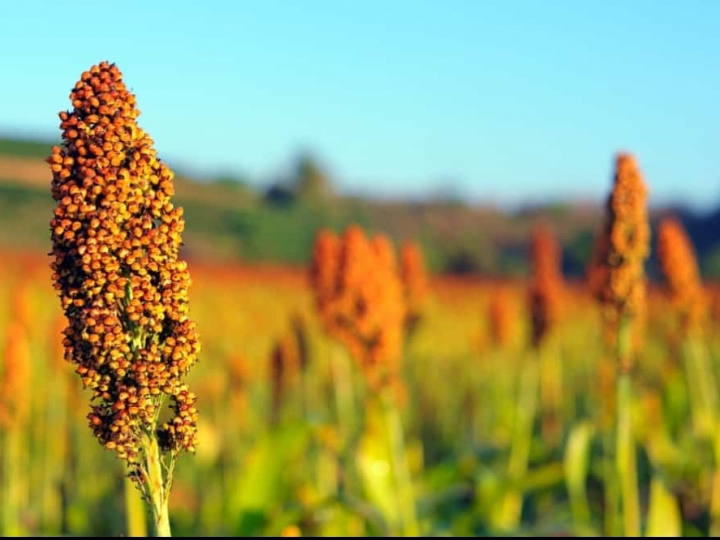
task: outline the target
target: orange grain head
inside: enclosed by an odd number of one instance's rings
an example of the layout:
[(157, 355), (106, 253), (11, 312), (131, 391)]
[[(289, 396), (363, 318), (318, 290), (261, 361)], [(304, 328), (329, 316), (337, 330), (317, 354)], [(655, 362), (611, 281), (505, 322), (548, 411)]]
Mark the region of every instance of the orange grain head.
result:
[(708, 300), (703, 285), (698, 266), (695, 250), (691, 240), (681, 222), (676, 217), (665, 217), (658, 223), (656, 247), (665, 292), (675, 307), (680, 317), (682, 330), (686, 332), (695, 332), (702, 327), (708, 308)]
[[(346, 346), (350, 353), (359, 363), (369, 384), (375, 388), (383, 385), (391, 377), (396, 376), (403, 347), (403, 327), (406, 311), (403, 288), (394, 247), (388, 237), (380, 234), (370, 238), (360, 226), (354, 224), (347, 227), (339, 239), (328, 233), (317, 236), (311, 267), (311, 281), (321, 321), (326, 331)], [(320, 276), (326, 276), (326, 281)]]
[[(650, 251), (650, 230), (647, 205), (648, 191), (634, 157), (626, 153), (620, 153), (616, 156), (613, 186), (606, 204), (605, 221), (596, 241), (588, 277), (592, 291), (601, 308), (606, 334), (612, 342), (616, 339), (618, 326), (623, 319), (635, 319), (639, 321), (646, 310), (646, 281), (644, 265)], [(641, 325), (635, 324), (636, 329)]]
[(557, 324), (561, 314), (563, 299), (563, 278), (561, 266), (562, 254), (560, 245), (549, 222), (539, 220), (533, 229), (531, 237), (530, 253), (531, 273), (528, 295), (528, 308), (530, 315), (532, 340), (533, 346), (539, 346), (547, 337)]
[(340, 240), (335, 233), (327, 229), (322, 229), (316, 236), (312, 251), (309, 273), (309, 283), (315, 299), (316, 308), (322, 324), (327, 328), (331, 327), (330, 305), (336, 294), (336, 289), (338, 281), (339, 258)]
[(429, 287), (429, 281), (422, 250), (417, 242), (410, 240), (403, 243), (400, 250), (400, 269), (407, 307), (407, 311), (405, 323), (406, 331), (410, 332), (414, 330), (421, 318)]

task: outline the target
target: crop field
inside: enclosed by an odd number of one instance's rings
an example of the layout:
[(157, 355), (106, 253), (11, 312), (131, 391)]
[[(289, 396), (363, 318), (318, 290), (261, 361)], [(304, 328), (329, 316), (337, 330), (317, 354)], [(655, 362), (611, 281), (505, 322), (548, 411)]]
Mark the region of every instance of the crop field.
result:
[[(186, 214), (175, 198), (174, 172), (157, 155), (152, 138), (138, 125), (136, 102), (116, 65), (104, 61), (83, 72), (70, 94), (71, 110), (59, 112), (61, 139), (43, 159), (49, 181), (47, 197), (21, 188), (23, 174), (39, 179), (38, 165), (18, 167), (5, 208), (55, 206), (51, 213), (32, 212), (28, 221), (10, 220), (17, 231), (33, 229), (0, 252), (0, 534), (12, 536), (720, 536), (720, 397), (718, 388), (720, 285), (702, 279), (694, 246), (680, 219), (668, 214), (651, 224), (643, 175), (633, 154), (618, 152), (604, 212), (581, 278), (571, 279), (562, 272), (563, 247), (550, 220), (536, 214), (524, 257), (529, 275), (468, 273), (463, 276), (430, 272), (421, 238), (400, 238), (353, 220), (305, 223), (301, 236), (313, 242), (281, 250), (303, 264), (254, 264), (214, 260), (192, 234), (184, 238)], [(275, 222), (274, 248), (286, 243), (295, 218), (313, 216), (312, 204)], [(236, 216), (234, 235), (254, 230), (237, 207), (230, 213), (207, 212), (221, 230)], [(651, 279), (645, 268), (651, 253), (658, 262), (659, 277)], [(44, 253), (24, 241), (48, 237)], [(473, 269), (462, 253), (454, 268)], [(325, 190), (305, 188), (316, 198)]]
[[(711, 309), (702, 340), (689, 341), (678, 324), (672, 304), (656, 286), (649, 291), (643, 344), (632, 373), (633, 392), (629, 402), (636, 466), (633, 470), (618, 469), (606, 446), (616, 414), (613, 365), (604, 352), (599, 308), (582, 283), (564, 283), (561, 314), (551, 339), (540, 348), (532, 346), (526, 282), (430, 276), (414, 331), (405, 335), (397, 394), (390, 411), (374, 405), (357, 362), (321, 325), (306, 268), (251, 267), (191, 263), (191, 314), (196, 320), (204, 348), (187, 381), (197, 395), (198, 442), (195, 454), (179, 456), (169, 504), (173, 535), (533, 535), (603, 535), (607, 531), (623, 531), (621, 505), (616, 498), (629, 473), (638, 487), (639, 520), (642, 534), (707, 535), (718, 522), (716, 409), (704, 403), (707, 391), (715, 408), (719, 348)], [(137, 489), (125, 480), (121, 461), (99, 445), (88, 425), (89, 398), (71, 364), (63, 360), (60, 331), (66, 325), (51, 283), (47, 256), (6, 251), (0, 270), (0, 339), (3, 344), (2, 383), (2, 524), (4, 534), (124, 535), (143, 534), (148, 527)], [(273, 353), (278, 343), (301, 339), (303, 356)]]

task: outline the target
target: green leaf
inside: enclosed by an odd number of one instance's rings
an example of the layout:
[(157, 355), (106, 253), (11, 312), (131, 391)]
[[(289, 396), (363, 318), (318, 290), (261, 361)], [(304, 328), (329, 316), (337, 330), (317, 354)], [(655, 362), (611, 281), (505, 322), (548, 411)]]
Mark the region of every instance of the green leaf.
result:
[(366, 423), (366, 428), (359, 442), (356, 453), (356, 463), (367, 500), (379, 509), (388, 524), (398, 523), (398, 515), (396, 490), (393, 477), (391, 447), (384, 426), (384, 419), (380, 408), (371, 407), (367, 410)]
[(236, 487), (232, 490), (233, 498), (230, 506), (232, 514), (240, 516), (235, 533), (240, 536), (260, 534), (268, 521), (268, 515), (276, 505), (289, 498), (287, 491), (287, 470), (294, 468), (293, 461), (300, 457), (310, 438), (310, 427), (304, 423), (292, 423), (267, 433), (259, 439), (255, 447), (245, 456), (241, 475), (238, 479)]
[(677, 537), (682, 536), (682, 520), (677, 499), (673, 495), (668, 489), (660, 476), (654, 476), (651, 481), (650, 489), (649, 504), (645, 536), (650, 537)]
[(588, 473), (589, 455), (590, 445), (594, 432), (593, 426), (588, 422), (583, 422), (573, 427), (568, 437), (564, 459), (565, 478), (572, 514), (576, 525), (589, 523), (590, 517), (590, 511), (587, 499), (586, 484)]

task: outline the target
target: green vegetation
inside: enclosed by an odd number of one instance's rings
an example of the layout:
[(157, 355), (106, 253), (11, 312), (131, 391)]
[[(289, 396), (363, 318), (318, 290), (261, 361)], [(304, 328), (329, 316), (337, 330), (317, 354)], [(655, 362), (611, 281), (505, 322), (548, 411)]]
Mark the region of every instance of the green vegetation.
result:
[(44, 159), (49, 155), (53, 142), (29, 140), (9, 137), (0, 137), (0, 156), (9, 156)]

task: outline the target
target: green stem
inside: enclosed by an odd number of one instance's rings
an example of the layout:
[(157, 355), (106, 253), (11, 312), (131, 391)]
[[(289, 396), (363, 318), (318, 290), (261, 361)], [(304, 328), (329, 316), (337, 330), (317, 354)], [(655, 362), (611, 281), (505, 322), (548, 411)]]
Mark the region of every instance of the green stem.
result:
[(710, 514), (709, 537), (720, 537), (720, 426), (718, 426), (714, 433), (713, 450), (714, 448), (714, 469), (712, 481), (710, 504)]
[(154, 435), (148, 435), (143, 439), (146, 479), (145, 487), (147, 495), (147, 501), (150, 507), (151, 523), (151, 537), (171, 537), (168, 506), (169, 500), (169, 480), (167, 484), (163, 477), (163, 469), (158, 442)]
[(615, 453), (614, 443), (615, 444), (614, 434), (612, 429), (608, 429), (603, 435), (603, 449), (604, 453), (603, 468), (603, 475), (604, 505), (603, 525), (605, 537), (613, 537), (622, 536), (620, 529), (620, 493), (616, 473), (617, 469), (614, 457)]
[(570, 432), (565, 450), (564, 460), (565, 480), (573, 522), (576, 532), (587, 526), (591, 523), (591, 515), (586, 486), (588, 470), (589, 451), (593, 432), (592, 424), (585, 421), (576, 425)]
[(706, 350), (696, 338), (691, 336), (685, 339), (683, 343), (683, 353), (688, 379), (688, 388), (693, 389), (690, 393), (694, 425), (697, 433), (712, 440), (715, 436), (715, 422), (719, 399), (715, 377)]
[(49, 380), (47, 389), (48, 403), (57, 405), (46, 406), (46, 427), (43, 431), (44, 446), (42, 466), (43, 470), (42, 493), (41, 497), (42, 503), (43, 529), (46, 534), (58, 535), (61, 531), (63, 510), (60, 489), (63, 480), (63, 469), (56, 464), (65, 462), (66, 446), (65, 434), (67, 427), (67, 380), (63, 372), (59, 372)]
[(334, 348), (334, 353), (331, 359), (334, 382), (335, 396), (338, 420), (340, 427), (340, 432), (343, 446), (347, 445), (353, 433), (353, 404), (354, 396), (352, 374), (351, 366), (347, 355), (343, 353), (340, 349)]
[(624, 535), (628, 537), (640, 535), (640, 518), (635, 441), (632, 426), (631, 408), (632, 404), (632, 382), (629, 374), (621, 373), (618, 380), (618, 412), (616, 457), (617, 461), (617, 473), (620, 477)]
[(24, 442), (23, 431), (16, 426), (11, 426), (2, 434), (3, 452), (3, 468), (2, 473), (3, 483), (1, 511), (2, 536), (24, 536), (27, 532), (21, 523), (20, 514), (26, 500), (27, 492), (23, 473), (27, 464), (23, 461), (27, 453)]
[(540, 345), (540, 394), (542, 413), (542, 435), (546, 443), (552, 446), (559, 444), (562, 436), (562, 427), (561, 422), (563, 398), (563, 380), (562, 365), (556, 341), (551, 337)]
[(640, 515), (635, 441), (632, 424), (632, 407), (633, 403), (632, 386), (632, 379), (628, 370), (631, 366), (632, 344), (632, 319), (626, 319), (621, 322), (618, 332), (618, 358), (616, 440), (616, 471), (620, 480), (622, 511), (623, 534), (628, 537), (640, 535)]
[[(508, 477), (512, 485), (518, 486), (527, 472), (530, 452), (538, 403), (539, 383), (539, 365), (534, 357), (523, 368), (520, 378), (519, 396), (518, 396), (508, 469)], [(514, 488), (506, 494), (503, 501), (499, 524), (503, 529), (507, 530), (516, 528), (520, 521), (522, 509), (523, 493), (519, 488)]]
[(393, 397), (393, 388), (385, 388), (381, 398), (389, 440), (398, 495), (400, 511), (402, 518), (404, 537), (416, 537), (420, 536), (415, 502), (414, 489), (410, 472), (408, 466), (402, 424), (398, 410)]

